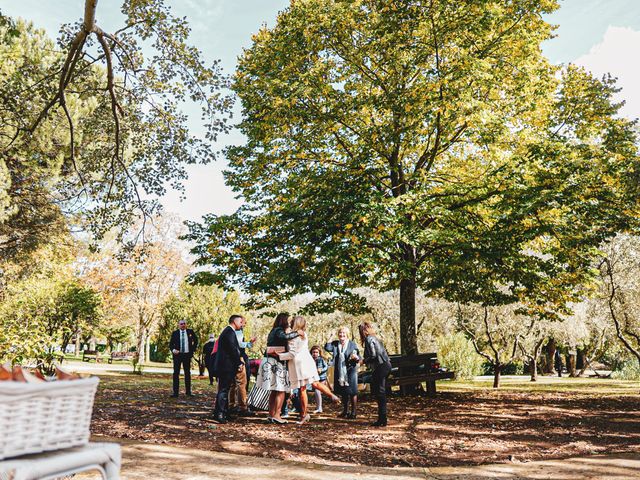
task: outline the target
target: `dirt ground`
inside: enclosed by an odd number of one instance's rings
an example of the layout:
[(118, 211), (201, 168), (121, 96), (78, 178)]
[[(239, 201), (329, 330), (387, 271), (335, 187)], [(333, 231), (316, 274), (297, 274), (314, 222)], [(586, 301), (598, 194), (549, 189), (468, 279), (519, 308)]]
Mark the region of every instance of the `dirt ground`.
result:
[(94, 410), (92, 431), (94, 435), (184, 446), (191, 448), (314, 463), (346, 463), (373, 466), (457, 466), (558, 459), (596, 454), (640, 452), (640, 414), (637, 410), (640, 396), (636, 391), (620, 392), (594, 389), (585, 383), (580, 389), (555, 391), (546, 387), (533, 391), (514, 388), (497, 391), (482, 387), (440, 389), (436, 398), (391, 396), (389, 403), (390, 424), (385, 430), (368, 426), (375, 418), (375, 403), (362, 394), (358, 417), (355, 421), (336, 418), (339, 407), (326, 402), (324, 414), (314, 415), (310, 424), (299, 426), (292, 422), (283, 426), (267, 424), (265, 413), (220, 426), (211, 419), (215, 389), (202, 380), (195, 381), (195, 397), (169, 398), (171, 379), (165, 375), (142, 375), (103, 375)]

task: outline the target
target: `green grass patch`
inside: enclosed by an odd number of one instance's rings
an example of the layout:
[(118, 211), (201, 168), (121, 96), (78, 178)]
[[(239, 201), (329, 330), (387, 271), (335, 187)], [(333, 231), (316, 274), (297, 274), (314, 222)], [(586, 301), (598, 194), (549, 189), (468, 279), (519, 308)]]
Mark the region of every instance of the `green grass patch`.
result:
[[(501, 385), (498, 391), (508, 391), (538, 393), (563, 392), (570, 393), (587, 393), (597, 395), (604, 395), (637, 394), (640, 388), (640, 384), (636, 381), (607, 378), (577, 377), (579, 378), (540, 376), (536, 382), (531, 382), (529, 376), (506, 376), (501, 378)], [(468, 381), (438, 381), (438, 391), (459, 392), (485, 390), (493, 390), (493, 379), (483, 379)]]

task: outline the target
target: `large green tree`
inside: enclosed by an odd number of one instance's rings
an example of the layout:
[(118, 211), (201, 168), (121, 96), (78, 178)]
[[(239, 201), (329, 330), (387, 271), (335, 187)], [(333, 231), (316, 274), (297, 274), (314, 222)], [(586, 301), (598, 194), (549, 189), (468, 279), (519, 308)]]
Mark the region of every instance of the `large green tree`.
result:
[[(227, 82), (217, 63), (206, 65), (200, 52), (188, 43), (190, 29), (185, 18), (176, 18), (163, 0), (122, 0), (123, 25), (117, 31), (105, 32), (95, 18), (100, 9), (97, 0), (85, 0), (81, 22), (63, 26), (57, 45), (31, 26), (0, 15), (0, 179), (0, 254), (7, 256), (38, 245), (50, 231), (81, 215), (81, 225), (99, 238), (110, 229), (127, 230), (140, 215), (148, 219), (159, 207), (157, 199), (170, 186), (181, 189), (188, 164), (210, 162), (214, 157), (213, 140), (225, 127), (231, 99), (222, 92)], [(183, 107), (191, 102), (201, 107), (202, 121), (196, 134)]]
[[(194, 330), (202, 347), (208, 340), (209, 334), (219, 335), (222, 330), (227, 326), (229, 317), (233, 314), (244, 314), (238, 292), (225, 292), (220, 288), (213, 286), (192, 285), (185, 283), (180, 286), (177, 292), (172, 293), (163, 305), (157, 338), (158, 352), (165, 357), (170, 357), (169, 344), (171, 333), (176, 329), (179, 320), (184, 319), (188, 320), (188, 327)], [(201, 376), (205, 369), (205, 361), (201, 349), (193, 355), (197, 362)], [(250, 338), (249, 325), (244, 337)]]
[(238, 285), (250, 293), (277, 300), (308, 291), (327, 294), (316, 307), (360, 310), (365, 304), (352, 290), (361, 286), (400, 291), (400, 332), (402, 353), (417, 351), (415, 301), (418, 286), (457, 302), (499, 305), (519, 301), (558, 305), (569, 300), (560, 295), (562, 285), (574, 285), (588, 277), (594, 246), (630, 222), (637, 171), (637, 154), (632, 124), (616, 117), (618, 106), (611, 100), (616, 87), (610, 79), (596, 80), (580, 69), (553, 67), (541, 53), (540, 43), (550, 38), (553, 29), (542, 17), (557, 8), (556, 0), (490, 0), (459, 2), (447, 0), (299, 0), (279, 15), (274, 28), (261, 28), (240, 60), (233, 85), (243, 105), (242, 131), (247, 144), (229, 149), (228, 182), (247, 202), (231, 216), (208, 216), (202, 225), (191, 224), (191, 238), (198, 242), (199, 264), (213, 267), (199, 279)]
[(73, 336), (80, 333), (81, 329), (86, 332), (96, 328), (99, 323), (101, 314), (101, 299), (98, 293), (72, 276), (61, 276), (58, 271), (56, 275), (33, 276), (29, 278), (12, 284), (6, 289), (4, 298), (0, 305), (0, 360), (15, 363), (34, 360), (38, 367), (50, 374), (54, 363), (65, 350)]

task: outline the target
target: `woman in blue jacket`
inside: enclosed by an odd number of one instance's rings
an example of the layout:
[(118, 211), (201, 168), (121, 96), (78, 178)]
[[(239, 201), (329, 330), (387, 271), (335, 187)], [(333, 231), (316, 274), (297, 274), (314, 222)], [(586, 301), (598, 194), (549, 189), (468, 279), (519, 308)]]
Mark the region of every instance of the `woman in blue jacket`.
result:
[(333, 354), (332, 363), (334, 367), (334, 391), (336, 395), (340, 396), (342, 404), (342, 412), (338, 416), (341, 418), (356, 418), (358, 383), (358, 366), (360, 359), (358, 348), (356, 344), (348, 338), (349, 332), (347, 326), (341, 326), (338, 331), (338, 340), (330, 342), (325, 345), (325, 350)]

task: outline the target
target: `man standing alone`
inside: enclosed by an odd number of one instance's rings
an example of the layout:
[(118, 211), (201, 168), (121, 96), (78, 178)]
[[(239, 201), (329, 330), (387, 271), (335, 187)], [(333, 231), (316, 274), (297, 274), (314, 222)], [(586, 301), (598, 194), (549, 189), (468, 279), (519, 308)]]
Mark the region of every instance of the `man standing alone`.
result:
[(187, 396), (192, 396), (191, 389), (191, 379), (190, 375), (191, 359), (198, 346), (198, 340), (196, 335), (193, 330), (187, 328), (187, 324), (186, 320), (179, 320), (179, 329), (173, 332), (170, 340), (169, 347), (173, 355), (173, 397), (178, 397), (179, 391), (179, 378), (181, 365), (184, 371), (185, 390)]
[(228, 416), (228, 396), (230, 387), (235, 381), (236, 376), (239, 371), (244, 371), (245, 367), (244, 362), (241, 356), (239, 343), (236, 335), (236, 331), (241, 329), (243, 324), (243, 317), (239, 315), (232, 315), (229, 320), (229, 324), (221, 333), (218, 339), (218, 348), (215, 361), (215, 370), (218, 376), (218, 389), (214, 413), (214, 420), (220, 423), (226, 423)]

